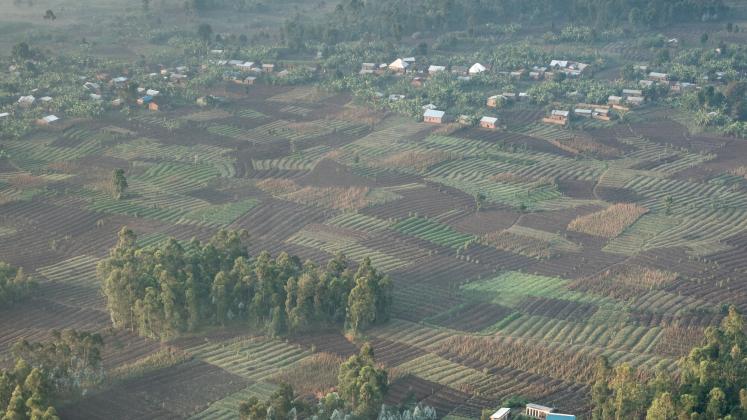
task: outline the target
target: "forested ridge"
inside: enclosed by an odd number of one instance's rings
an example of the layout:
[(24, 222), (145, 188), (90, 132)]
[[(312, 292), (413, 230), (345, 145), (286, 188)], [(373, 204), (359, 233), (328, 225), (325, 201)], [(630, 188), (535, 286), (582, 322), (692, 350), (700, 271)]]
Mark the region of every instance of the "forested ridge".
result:
[(566, 1), (548, 0), (383, 0), (372, 1), (356, 0), (343, 0), (323, 19), (314, 21), (299, 15), (285, 23), (285, 32), (292, 46), (294, 38), (301, 43), (314, 39), (330, 43), (354, 40), (369, 36), (378, 39), (393, 37), (397, 39), (418, 31), (435, 31), (439, 33), (450, 30), (465, 30), (474, 33), (487, 24), (513, 23), (538, 24), (570, 21), (579, 22), (598, 28), (608, 29), (609, 25), (629, 25), (635, 27), (659, 27), (675, 22), (699, 21), (716, 19), (723, 15), (727, 9), (722, 0), (570, 0)]
[(376, 270), (367, 258), (354, 273), (344, 255), (338, 255), (322, 268), (308, 261), (303, 263), (298, 257), (282, 253), (274, 259), (265, 251), (255, 258), (249, 257), (245, 244), (247, 233), (221, 230), (206, 244), (196, 240), (183, 244), (171, 239), (155, 246), (138, 247), (136, 234), (124, 227), (119, 234), (119, 239), (108, 258), (99, 263), (98, 272), (114, 326), (133, 329), (142, 335), (155, 338), (167, 338), (205, 326), (241, 324), (264, 329), (271, 335), (301, 332), (313, 327), (346, 326), (356, 334), (374, 323), (387, 321), (392, 299), (392, 284), (389, 278)]

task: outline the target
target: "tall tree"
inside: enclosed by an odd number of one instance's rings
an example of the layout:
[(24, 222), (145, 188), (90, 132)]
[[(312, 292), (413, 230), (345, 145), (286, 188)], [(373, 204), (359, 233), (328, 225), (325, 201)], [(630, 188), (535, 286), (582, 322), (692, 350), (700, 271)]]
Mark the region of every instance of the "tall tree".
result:
[(120, 168), (113, 170), (111, 183), (114, 194), (114, 199), (120, 200), (124, 196), (125, 192), (128, 187), (128, 184), (126, 179), (124, 170)]

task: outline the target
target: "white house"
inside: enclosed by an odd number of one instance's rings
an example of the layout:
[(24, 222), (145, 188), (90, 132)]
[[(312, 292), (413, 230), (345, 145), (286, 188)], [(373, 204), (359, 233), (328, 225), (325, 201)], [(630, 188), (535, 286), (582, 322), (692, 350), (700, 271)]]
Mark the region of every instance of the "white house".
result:
[(504, 408), (501, 408), (490, 416), (490, 420), (507, 420), (509, 417), (511, 411), (510, 408), (502, 407)]
[(388, 68), (393, 71), (400, 72), (405, 72), (409, 66), (409, 65), (411, 65), (402, 59), (400, 58), (389, 64)]
[(487, 70), (486, 67), (479, 63), (475, 63), (469, 68), (468, 73), (471, 75), (479, 74), (484, 72)]
[(152, 89), (148, 89), (145, 91), (146, 95), (153, 96), (158, 96), (160, 93), (160, 91)]
[(9, 116), (10, 114), (7, 112), (2, 112), (4, 113), (0, 113), (0, 118), (5, 118)]

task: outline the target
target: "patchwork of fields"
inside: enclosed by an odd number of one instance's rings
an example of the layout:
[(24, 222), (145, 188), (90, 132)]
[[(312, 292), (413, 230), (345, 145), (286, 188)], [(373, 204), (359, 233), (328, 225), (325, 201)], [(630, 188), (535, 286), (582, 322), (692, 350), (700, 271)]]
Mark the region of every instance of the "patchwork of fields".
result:
[[(19, 338), (43, 339), (51, 328), (75, 328), (105, 332), (110, 344), (104, 358), (107, 369), (130, 366), (165, 348), (188, 356), (174, 368), (154, 369), (63, 409), (63, 414), (96, 416), (103, 400), (114, 405), (123, 418), (186, 417), (197, 419), (234, 419), (239, 400), (269, 396), (289, 370), (302, 371), (353, 353), (357, 347), (337, 332), (275, 340), (234, 329), (163, 344), (109, 330), (110, 322), (95, 274), (96, 262), (107, 254), (123, 224), (133, 229), (145, 244), (171, 237), (206, 239), (219, 228), (246, 229), (253, 239), (250, 252), (286, 250), (319, 263), (342, 251), (357, 263), (369, 256), (395, 283), (394, 320), (368, 332), (378, 358), (393, 372), (389, 404), (411, 393), (451, 419), (470, 418), (514, 395), (582, 415), (587, 410), (591, 363), (598, 354), (639, 366), (672, 365), (705, 328), (718, 322), (726, 302), (746, 311), (747, 180), (730, 172), (747, 162), (740, 140), (689, 135), (669, 144), (675, 121), (662, 125), (660, 136), (644, 111), (630, 125), (598, 123), (583, 133), (585, 145), (597, 142), (602, 153), (576, 154), (557, 144), (580, 134), (518, 118), (503, 131), (463, 128), (443, 130), (399, 116), (378, 114), (364, 122), (355, 118), (362, 112), (345, 97), (305, 88), (255, 86), (246, 97), (220, 109), (190, 109), (172, 113), (113, 114), (60, 131), (44, 131), (29, 138), (1, 143), (11, 157), (0, 162), (0, 260), (22, 266), (42, 279), (36, 304), (0, 313), (0, 355)], [(125, 169), (129, 187), (123, 200), (114, 200), (107, 181), (116, 167)], [(325, 390), (321, 378), (308, 389)], [(196, 395), (189, 385), (198, 383), (202, 393)]]

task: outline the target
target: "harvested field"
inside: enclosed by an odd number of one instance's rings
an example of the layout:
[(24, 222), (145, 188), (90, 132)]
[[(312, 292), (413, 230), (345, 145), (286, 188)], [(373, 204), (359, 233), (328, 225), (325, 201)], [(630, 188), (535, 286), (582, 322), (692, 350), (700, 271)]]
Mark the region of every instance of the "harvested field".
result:
[(646, 208), (638, 206), (634, 204), (616, 204), (602, 211), (588, 215), (579, 217), (575, 219), (568, 225), (568, 229), (592, 235), (610, 238), (616, 237), (623, 232), (626, 228), (634, 223), (637, 219), (648, 211)]

